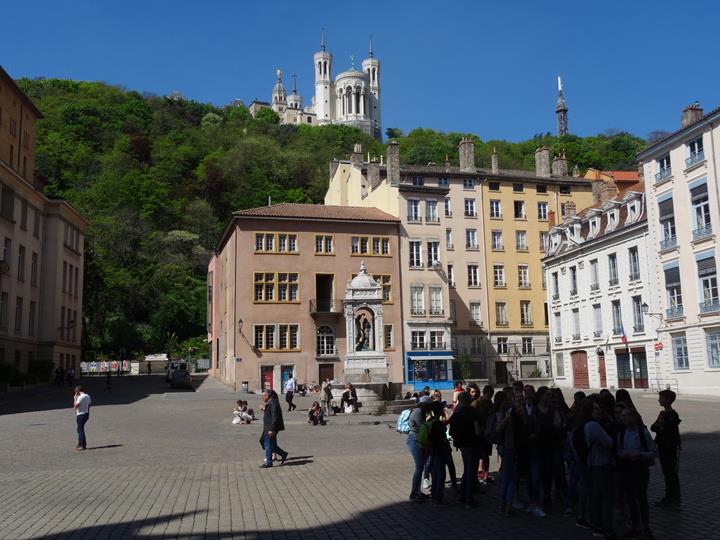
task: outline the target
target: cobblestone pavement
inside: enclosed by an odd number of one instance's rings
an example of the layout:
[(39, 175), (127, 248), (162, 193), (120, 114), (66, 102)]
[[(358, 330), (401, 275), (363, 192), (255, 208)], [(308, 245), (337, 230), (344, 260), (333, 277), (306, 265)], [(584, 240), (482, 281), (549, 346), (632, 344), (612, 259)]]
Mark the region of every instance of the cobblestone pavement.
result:
[[(449, 495), (450, 506), (441, 508), (407, 503), (411, 466), (404, 438), (387, 425), (393, 417), (374, 418), (359, 416), (330, 418), (328, 427), (309, 427), (304, 420), (310, 398), (298, 398), (299, 410), (285, 415), (287, 428), (280, 436), (280, 445), (291, 453), (286, 466), (260, 470), (262, 456), (258, 444), (260, 425), (234, 426), (230, 422), (235, 394), (212, 380), (205, 381), (197, 392), (168, 392), (161, 376), (114, 379), (112, 393), (103, 392), (104, 382), (98, 379), (86, 382), (95, 402), (87, 428), (89, 448), (85, 453), (74, 452), (75, 436), (69, 389), (47, 389), (28, 396), (0, 396), (0, 538), (199, 538), (437, 538), (490, 536), (497, 538), (592, 538), (589, 532), (575, 527), (573, 518), (557, 511), (542, 520), (524, 514), (505, 519), (497, 513), (496, 487), (489, 487), (476, 510), (466, 510)], [(678, 400), (684, 436), (681, 479), (685, 503), (681, 512), (652, 510), (651, 521), (658, 538), (715, 538), (720, 524), (717, 509), (720, 474), (717, 451), (720, 435), (716, 418), (720, 401)], [(649, 396), (636, 396), (638, 408), (648, 420), (655, 416), (658, 404)], [(658, 466), (652, 468), (650, 500), (661, 497), (662, 476)], [(458, 452), (454, 454), (457, 467), (462, 468)], [(252, 396), (250, 404), (259, 405), (258, 397)]]

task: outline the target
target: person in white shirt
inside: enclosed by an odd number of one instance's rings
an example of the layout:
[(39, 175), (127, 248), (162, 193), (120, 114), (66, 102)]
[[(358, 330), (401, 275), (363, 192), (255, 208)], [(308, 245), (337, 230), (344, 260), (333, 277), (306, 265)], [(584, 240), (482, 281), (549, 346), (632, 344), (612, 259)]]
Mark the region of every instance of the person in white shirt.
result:
[(296, 379), (291, 375), (289, 379), (286, 381), (284, 390), (285, 392), (285, 399), (288, 404), (288, 412), (291, 412), (298, 407), (293, 403), (294, 394), (297, 388)]
[(76, 416), (78, 440), (77, 451), (84, 451), (87, 447), (86, 437), (84, 428), (89, 418), (89, 409), (91, 405), (91, 399), (88, 393), (84, 393), (82, 386), (76, 386), (73, 402), (73, 407), (76, 411)]

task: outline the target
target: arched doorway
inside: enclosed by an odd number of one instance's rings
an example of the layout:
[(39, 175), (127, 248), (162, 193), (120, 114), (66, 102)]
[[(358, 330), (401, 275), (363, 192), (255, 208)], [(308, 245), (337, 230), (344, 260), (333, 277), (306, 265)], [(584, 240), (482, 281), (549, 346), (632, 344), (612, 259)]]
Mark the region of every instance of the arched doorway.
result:
[(573, 351), (571, 354), (571, 360), (573, 372), (573, 385), (577, 388), (589, 388), (589, 376), (587, 356), (587, 352), (583, 350), (579, 351)]

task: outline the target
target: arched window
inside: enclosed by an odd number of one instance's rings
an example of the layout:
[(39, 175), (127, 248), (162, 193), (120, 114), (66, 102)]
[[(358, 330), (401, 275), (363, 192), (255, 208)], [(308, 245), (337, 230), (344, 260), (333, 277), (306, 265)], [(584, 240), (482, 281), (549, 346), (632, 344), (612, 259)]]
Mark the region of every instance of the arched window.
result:
[(335, 337), (334, 330), (330, 327), (325, 325), (317, 328), (317, 356), (334, 356), (337, 354), (335, 348)]

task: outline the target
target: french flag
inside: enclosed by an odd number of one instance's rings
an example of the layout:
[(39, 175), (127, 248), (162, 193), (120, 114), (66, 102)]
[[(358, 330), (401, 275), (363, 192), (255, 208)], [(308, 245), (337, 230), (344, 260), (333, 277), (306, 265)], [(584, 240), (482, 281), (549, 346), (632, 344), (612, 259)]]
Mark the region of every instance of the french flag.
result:
[(628, 344), (628, 340), (626, 334), (624, 330), (624, 326), (621, 322), (620, 331), (620, 338), (623, 345), (627, 346)]

